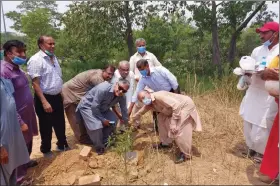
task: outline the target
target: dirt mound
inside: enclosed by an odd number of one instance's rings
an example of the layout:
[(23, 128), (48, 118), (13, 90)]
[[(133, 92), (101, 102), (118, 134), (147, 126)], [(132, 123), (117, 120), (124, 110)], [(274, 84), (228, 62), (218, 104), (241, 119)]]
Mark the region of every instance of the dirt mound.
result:
[[(207, 95), (193, 98), (198, 108), (199, 113), (201, 117), (204, 131), (193, 134), (193, 156), (192, 160), (179, 164), (174, 164), (175, 154), (175, 148), (167, 150), (156, 150), (151, 147), (158, 139), (154, 131), (150, 131), (153, 127), (151, 114), (147, 113), (143, 119), (145, 122), (139, 131), (134, 134), (134, 148), (138, 153), (140, 157), (137, 164), (127, 164), (127, 174), (125, 171), (125, 165), (123, 159), (114, 152), (108, 151), (105, 155), (99, 156), (93, 151), (88, 161), (79, 159), (79, 152), (83, 147), (76, 142), (68, 123), (67, 124), (67, 137), (72, 150), (70, 151), (55, 154), (55, 158), (48, 160), (43, 158), (39, 152), (40, 138), (35, 137), (32, 157), (39, 161), (39, 166), (32, 168), (27, 173), (34, 178), (34, 184), (57, 185), (67, 185), (77, 183), (72, 181), (78, 179), (81, 175), (98, 174), (102, 177), (101, 183), (105, 185), (110, 185), (125, 184), (126, 180), (130, 184), (155, 184), (162, 185), (167, 182), (169, 185), (180, 184), (218, 184), (222, 185), (226, 184), (247, 185), (264, 184), (258, 180), (258, 168), (251, 160), (240, 157), (240, 151), (245, 149), (242, 121), (238, 115), (239, 105), (232, 105), (219, 102), (214, 95)], [(56, 140), (54, 135), (53, 140), (54, 149)]]

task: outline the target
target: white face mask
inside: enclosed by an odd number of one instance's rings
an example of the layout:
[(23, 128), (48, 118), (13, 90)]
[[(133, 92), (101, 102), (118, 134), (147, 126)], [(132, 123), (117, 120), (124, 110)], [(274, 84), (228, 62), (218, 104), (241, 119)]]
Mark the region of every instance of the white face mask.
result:
[(146, 96), (143, 100), (143, 104), (146, 105), (150, 105), (152, 101), (151, 98), (146, 98)]

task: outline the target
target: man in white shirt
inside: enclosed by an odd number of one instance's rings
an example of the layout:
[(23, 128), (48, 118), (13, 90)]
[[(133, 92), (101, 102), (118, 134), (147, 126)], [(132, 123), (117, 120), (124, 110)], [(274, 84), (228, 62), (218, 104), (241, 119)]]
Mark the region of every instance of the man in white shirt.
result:
[[(134, 73), (131, 71), (130, 70), (129, 62), (124, 60), (119, 62), (118, 68), (114, 73), (114, 75), (111, 81), (112, 84), (114, 84), (119, 81), (119, 80), (124, 79), (130, 82), (130, 86), (128, 90), (125, 94), (126, 100), (127, 108), (129, 107), (131, 102), (134, 90), (135, 78)], [(113, 107), (113, 108), (115, 112), (118, 116), (118, 118), (121, 118), (121, 116), (119, 113), (119, 106), (115, 107)], [(121, 131), (123, 131), (125, 130), (125, 126), (120, 124), (119, 126)]]
[[(137, 38), (139, 39), (136, 39), (135, 43), (137, 51), (133, 56), (132, 55), (129, 62), (130, 64), (130, 71), (132, 71), (135, 75), (135, 79), (137, 83), (142, 76), (136, 66), (136, 64), (139, 60), (143, 59), (147, 60), (150, 67), (162, 66), (161, 64), (153, 53), (147, 51), (146, 48), (146, 43), (145, 39), (141, 38)], [(134, 112), (131, 114), (134, 114), (138, 112), (143, 106), (144, 105), (140, 102), (136, 103), (132, 112)], [(135, 122), (136, 122), (136, 126), (140, 126), (140, 119), (136, 119)], [(154, 122), (156, 122), (156, 115), (157, 114), (153, 113)]]
[(135, 75), (136, 81), (140, 81), (139, 80), (141, 77), (141, 75), (139, 71), (136, 66), (136, 63), (141, 59), (146, 59), (148, 62), (150, 67), (162, 66), (161, 64), (153, 53), (147, 51), (146, 48), (146, 41), (142, 38), (138, 38), (140, 39), (136, 39), (135, 43), (137, 51), (133, 56), (132, 55), (129, 62), (130, 64), (130, 71), (132, 71)]
[[(246, 143), (249, 149), (248, 154), (249, 156), (254, 158), (255, 162), (260, 163), (263, 155), (269, 134), (271, 128), (277, 111), (277, 105), (275, 102), (273, 97), (269, 95), (265, 88), (265, 81), (261, 79), (261, 72), (252, 75), (252, 82), (247, 91), (242, 101), (240, 108), (240, 114), (244, 121), (244, 132)], [(273, 58), (279, 54), (279, 24), (275, 22), (269, 22), (265, 24), (264, 23), (263, 27), (256, 29), (256, 32), (259, 33), (261, 41), (263, 42), (263, 45), (256, 48), (252, 51), (251, 57), (255, 59), (258, 65), (262, 60), (264, 56), (266, 61), (266, 66), (268, 66), (272, 58)]]
[(38, 42), (38, 46), (40, 50), (34, 55), (30, 59), (27, 64), (27, 71), (30, 76), (32, 80), (32, 84), (34, 89), (35, 95), (34, 101), (36, 113), (39, 119), (39, 124), (41, 139), (41, 145), (40, 149), (45, 157), (52, 157), (51, 145), (52, 135), (52, 128), (54, 129), (56, 136), (58, 140), (56, 150), (59, 151), (69, 150), (70, 149), (67, 142), (65, 132), (65, 123), (63, 101), (61, 93), (63, 84), (62, 76), (62, 72), (56, 56), (54, 55), (55, 43), (54, 39), (50, 36), (44, 35), (39, 37)]

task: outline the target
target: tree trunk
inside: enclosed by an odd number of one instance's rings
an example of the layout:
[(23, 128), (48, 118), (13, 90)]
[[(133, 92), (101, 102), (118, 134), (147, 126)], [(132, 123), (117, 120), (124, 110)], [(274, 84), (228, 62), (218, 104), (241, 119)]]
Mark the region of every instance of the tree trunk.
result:
[(230, 46), (228, 54), (228, 59), (231, 64), (235, 61), (234, 60), (236, 52), (236, 42), (237, 38), (243, 29), (246, 28), (247, 25), (251, 20), (257, 13), (258, 12), (260, 11), (262, 7), (265, 3), (265, 1), (262, 1), (257, 8), (253, 11), (251, 15), (247, 17), (244, 21), (236, 30), (232, 35), (231, 39)]
[(216, 13), (217, 6), (215, 1), (212, 1), (212, 43), (213, 51), (212, 58), (212, 62), (218, 66), (218, 74), (220, 78), (222, 74), (221, 60), (220, 57), (220, 52), (218, 36), (218, 30)]
[(236, 52), (236, 45), (237, 37), (237, 33), (235, 32), (232, 36), (231, 38), (229, 52), (228, 59), (231, 64), (233, 63), (235, 58)]
[(128, 53), (130, 58), (133, 54), (133, 40), (132, 29), (132, 25), (129, 15), (129, 1), (124, 1), (125, 3), (124, 8), (124, 12), (126, 23), (127, 28), (126, 31), (126, 40), (128, 48)]

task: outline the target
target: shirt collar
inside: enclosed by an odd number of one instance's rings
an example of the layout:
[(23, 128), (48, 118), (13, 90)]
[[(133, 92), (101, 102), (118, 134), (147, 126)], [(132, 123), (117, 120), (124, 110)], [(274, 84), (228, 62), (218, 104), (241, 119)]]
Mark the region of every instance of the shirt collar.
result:
[(144, 56), (143, 56), (138, 52), (136, 52), (137, 57), (138, 56), (141, 56), (142, 57), (146, 56), (147, 54), (147, 50), (144, 55)]
[(269, 51), (273, 51), (275, 48), (279, 47), (279, 43), (276, 44), (276, 45), (272, 47)]
[(114, 84), (109, 85), (111, 86), (111, 87), (109, 91), (109, 92), (114, 93), (114, 87), (117, 82)]
[(19, 70), (19, 66), (16, 65), (8, 62), (4, 60), (1, 62), (4, 63), (5, 66), (11, 70), (15, 70), (13, 69)]

